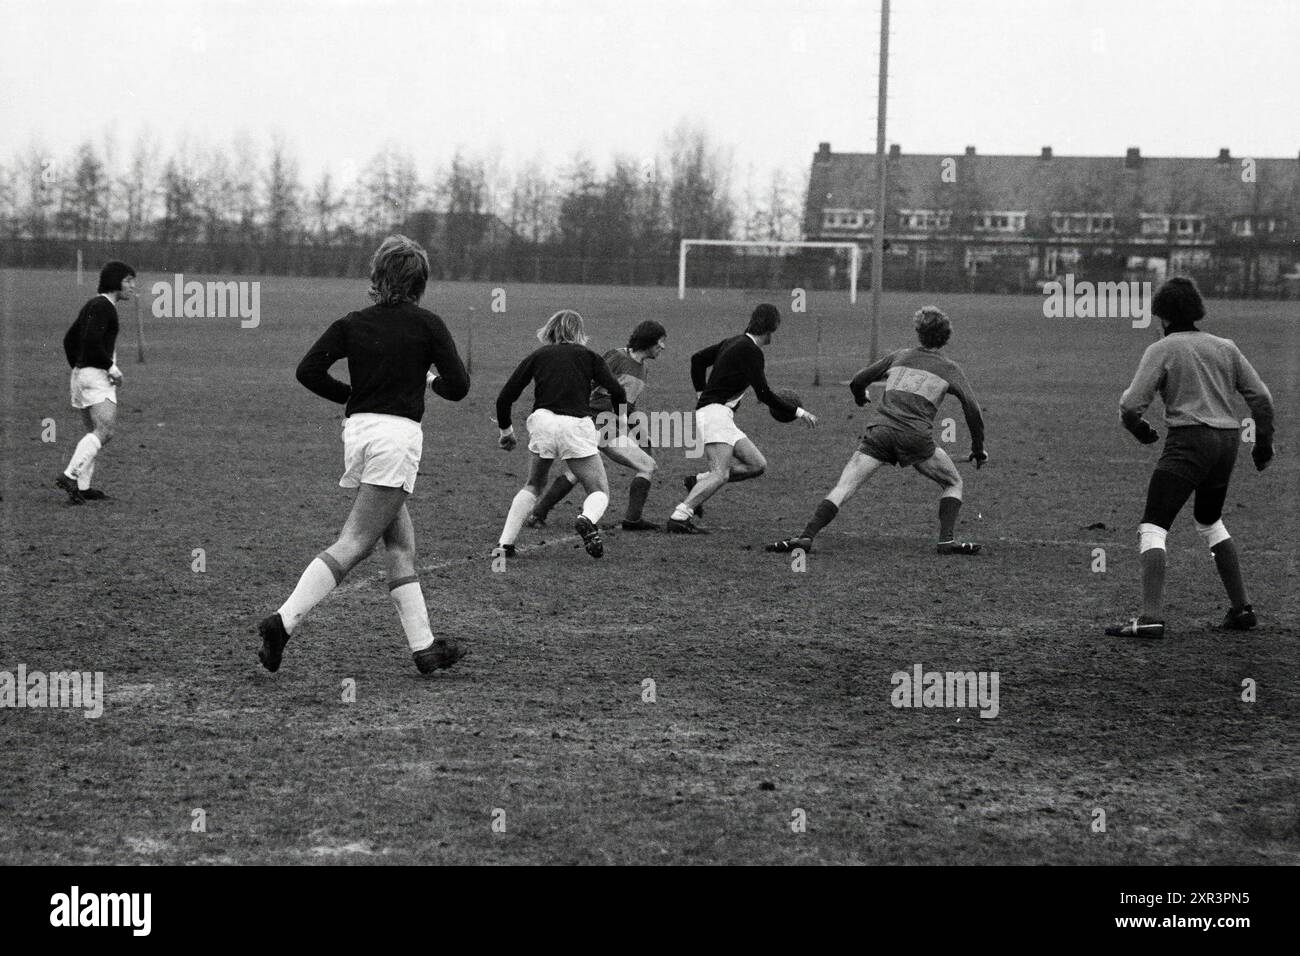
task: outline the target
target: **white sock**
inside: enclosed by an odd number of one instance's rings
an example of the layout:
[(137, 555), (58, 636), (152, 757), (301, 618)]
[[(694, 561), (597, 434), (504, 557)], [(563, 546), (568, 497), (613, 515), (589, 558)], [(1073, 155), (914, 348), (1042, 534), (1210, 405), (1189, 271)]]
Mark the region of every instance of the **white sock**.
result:
[(671, 520), (684, 521), (689, 520), (694, 514), (693, 509), (689, 508), (683, 503), (676, 506), (671, 516)]
[(590, 494), (584, 501), (581, 514), (588, 519), (593, 525), (597, 524), (606, 511), (609, 501), (609, 496), (604, 492), (597, 491)]
[(332, 591), (343, 575), (339, 573), (326, 561), (324, 552), (308, 565), (291, 595), (278, 610), (286, 631), (291, 634), (303, 617)]
[(412, 577), (397, 580), (395, 588), (390, 585), (390, 596), (397, 609), (406, 638), (412, 652), (421, 651), (433, 645), (435, 639), (432, 633), (427, 608), (419, 581)]
[(94, 433), (90, 432), (83, 436), (76, 447), (73, 455), (65, 471), (65, 475), (70, 478), (78, 478), (82, 470), (92, 463), (101, 447), (101, 442)]
[(526, 488), (522, 488), (515, 496), (510, 507), (505, 524), (498, 543), (503, 545), (514, 544), (527, 517), (538, 500), (536, 495), (531, 492)]
[(93, 475), (95, 468), (95, 459), (93, 458), (81, 469), (77, 478), (78, 490), (85, 491), (91, 488)]

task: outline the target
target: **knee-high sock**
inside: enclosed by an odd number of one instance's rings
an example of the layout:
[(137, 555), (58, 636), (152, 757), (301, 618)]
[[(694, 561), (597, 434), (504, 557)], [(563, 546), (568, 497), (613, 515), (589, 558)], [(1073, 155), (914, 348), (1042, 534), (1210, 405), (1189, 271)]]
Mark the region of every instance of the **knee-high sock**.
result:
[(434, 644), (427, 608), (418, 579), (414, 576), (398, 578), (389, 583), (390, 597), (397, 609), (405, 635), (411, 650), (414, 652), (426, 649)]
[(812, 517), (803, 531), (802, 537), (811, 539), (837, 516), (839, 508), (830, 499), (823, 499), (818, 505)]
[(637, 521), (642, 519), (643, 511), (651, 485), (651, 479), (639, 475), (634, 477), (631, 483), (625, 519), (631, 521)]
[(92, 481), (96, 460), (95, 458), (91, 458), (89, 462), (81, 469), (77, 477), (78, 490), (85, 491), (92, 487)]
[(563, 474), (556, 477), (548, 489), (532, 508), (532, 512), (544, 520), (549, 514), (550, 510), (568, 495), (575, 485), (572, 479)]
[(589, 494), (583, 502), (582, 513), (593, 525), (597, 524), (606, 511), (610, 499), (606, 493), (598, 491)]
[(1143, 609), (1142, 616), (1150, 620), (1163, 620), (1163, 592), (1166, 574), (1166, 550), (1162, 547), (1149, 549), (1141, 553), (1141, 560), (1143, 591)]
[(79, 478), (81, 473), (87, 466), (92, 464), (102, 446), (100, 441), (94, 433), (90, 432), (83, 436), (76, 447), (64, 474), (70, 478)]
[(962, 503), (961, 497), (945, 496), (940, 499), (939, 511), (940, 531), (939, 539), (941, 543), (953, 541), (955, 533), (955, 525)]
[(291, 634), (305, 615), (315, 606), (342, 580), (346, 573), (334, 558), (323, 551), (305, 569), (291, 595), (278, 610), (286, 631)]
[(1239, 610), (1249, 602), (1241, 572), (1237, 549), (1232, 539), (1228, 538), (1218, 543), (1212, 550), (1216, 566), (1233, 610)]
[(537, 496), (526, 488), (522, 488), (516, 495), (512, 501), (499, 541), (501, 545), (514, 544), (526, 518), (537, 501)]

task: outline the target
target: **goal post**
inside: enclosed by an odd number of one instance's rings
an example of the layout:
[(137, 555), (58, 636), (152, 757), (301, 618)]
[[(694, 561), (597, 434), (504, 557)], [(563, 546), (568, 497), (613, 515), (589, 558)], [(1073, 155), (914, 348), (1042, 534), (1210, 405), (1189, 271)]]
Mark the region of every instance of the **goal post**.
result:
[(850, 304), (856, 304), (858, 280), (861, 261), (861, 247), (855, 242), (805, 241), (730, 240), (714, 239), (683, 239), (680, 246), (679, 259), (678, 299), (685, 299), (688, 251), (693, 246), (713, 246), (747, 248), (760, 248), (780, 250), (787, 248), (811, 248), (849, 250)]

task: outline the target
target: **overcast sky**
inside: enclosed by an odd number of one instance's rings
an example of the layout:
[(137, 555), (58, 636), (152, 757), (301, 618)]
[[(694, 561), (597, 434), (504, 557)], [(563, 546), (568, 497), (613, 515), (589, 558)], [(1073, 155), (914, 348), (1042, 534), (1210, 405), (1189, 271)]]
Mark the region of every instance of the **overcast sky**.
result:
[[(327, 165), (337, 173), (389, 143), (411, 151), (426, 174), (460, 148), (499, 155), (506, 169), (534, 155), (561, 166), (580, 148), (602, 164), (617, 151), (648, 159), (679, 119), (695, 120), (734, 150), (738, 176), (748, 167), (801, 171), (822, 139), (838, 150), (874, 150), (879, 0), (327, 0), (316, 2), (208, 0), (0, 0), (7, 42), (0, 58), (0, 161), (35, 140), (60, 156), (86, 137), (102, 143), (110, 127), (123, 153), (143, 128), (170, 147), (183, 135), (202, 143), (224, 143), (242, 130), (262, 144), (275, 132), (286, 138), (309, 182)], [(1034, 153), (1050, 143), (1058, 154), (1118, 154), (1135, 144), (1147, 155), (1213, 155), (1224, 145), (1240, 156), (1296, 156), (1300, 148), (1300, 0), (897, 0), (893, 2), (888, 139), (910, 152), (948, 153), (975, 144), (981, 152)]]

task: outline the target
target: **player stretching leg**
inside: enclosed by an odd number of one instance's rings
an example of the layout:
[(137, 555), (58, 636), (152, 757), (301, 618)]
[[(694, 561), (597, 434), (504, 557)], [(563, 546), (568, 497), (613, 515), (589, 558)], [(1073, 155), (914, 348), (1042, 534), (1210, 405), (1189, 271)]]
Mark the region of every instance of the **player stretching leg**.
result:
[(105, 264), (100, 273), (97, 295), (83, 306), (64, 338), (65, 355), (72, 369), (70, 383), (72, 407), (81, 411), (86, 430), (65, 470), (56, 478), (56, 486), (67, 494), (70, 504), (79, 505), (88, 500), (103, 500), (109, 496), (90, 486), (98, 453), (112, 438), (117, 414), (116, 388), (123, 380), (116, 362), (115, 345), (119, 327), (116, 303), (128, 301), (135, 296), (135, 271), (127, 264), (114, 260)]
[(516, 369), (500, 391), (496, 406), (500, 448), (510, 452), (517, 444), (511, 420), (511, 409), (529, 383), (534, 381), (534, 409), (527, 419), (531, 460), (529, 480), (512, 500), (495, 555), (513, 557), (518, 534), (537, 501), (554, 460), (562, 460), (588, 493), (574, 527), (593, 559), (603, 556), (603, 540), (596, 526), (608, 506), (608, 481), (598, 447), (598, 437), (587, 407), (593, 384), (605, 388), (620, 419), (619, 435), (625, 434), (627, 393), (601, 357), (587, 346), (582, 317), (574, 310), (557, 311), (536, 334), (543, 346), (528, 356)]
[(1120, 399), (1121, 422), (1143, 445), (1158, 441), (1158, 433), (1142, 416), (1158, 393), (1164, 404), (1168, 434), (1162, 454), (1152, 473), (1139, 532), (1143, 588), (1142, 614), (1123, 625), (1105, 628), (1108, 636), (1155, 638), (1164, 637), (1163, 594), (1166, 566), (1166, 534), (1178, 512), (1194, 493), (1193, 514), (1197, 529), (1211, 552), (1230, 603), (1222, 627), (1246, 631), (1258, 623), (1242, 577), (1236, 546), (1221, 518), (1240, 439), (1238, 417), (1232, 406), (1233, 393), (1242, 394), (1254, 418), (1257, 437), (1251, 454), (1257, 470), (1263, 470), (1273, 457), (1273, 406), (1268, 388), (1234, 342), (1198, 330), (1194, 324), (1205, 316), (1205, 307), (1193, 280), (1177, 276), (1164, 283), (1152, 299), (1152, 311), (1161, 321), (1164, 337), (1146, 348), (1132, 382)]
[[(623, 531), (658, 530), (658, 525), (643, 518), (643, 511), (656, 467), (654, 457), (626, 434), (610, 435), (617, 414), (607, 390), (598, 385), (591, 393), (589, 407), (592, 417), (608, 424), (600, 430), (600, 453), (611, 461), (634, 471), (626, 513), (622, 521)], [(628, 398), (628, 417), (635, 415), (635, 405), (647, 386), (646, 361), (657, 359), (666, 348), (667, 333), (660, 323), (648, 320), (638, 324), (631, 334), (627, 347), (606, 352), (602, 358), (622, 385)], [(534, 507), (525, 524), (529, 527), (543, 527), (551, 509), (568, 495), (577, 482), (567, 465), (562, 465), (563, 473), (555, 478), (550, 487)]]
[(666, 525), (666, 532), (682, 534), (707, 534), (691, 520), (699, 513), (703, 504), (725, 484), (759, 477), (766, 470), (766, 460), (754, 443), (734, 424), (734, 412), (747, 390), (752, 387), (758, 400), (789, 421), (801, 419), (807, 427), (816, 428), (817, 418), (805, 409), (792, 405), (771, 390), (765, 376), (765, 361), (762, 348), (770, 344), (780, 322), (780, 312), (772, 304), (761, 304), (753, 312), (745, 332), (695, 353), (691, 359), (691, 376), (698, 398), (695, 414), (697, 433), (704, 445), (709, 471), (686, 479), (688, 495), (674, 510)]
[(915, 312), (914, 324), (921, 347), (898, 350), (859, 372), (849, 385), (858, 407), (868, 403), (867, 385), (885, 378), (885, 391), (874, 421), (869, 424), (858, 448), (845, 467), (837, 485), (818, 506), (801, 534), (766, 546), (768, 552), (810, 551), (813, 537), (835, 517), (845, 501), (883, 464), (910, 466), (942, 487), (939, 508), (939, 542), (936, 548), (939, 554), (978, 555), (980, 545), (955, 540), (955, 525), (962, 502), (963, 480), (947, 452), (935, 446), (932, 435), (934, 419), (946, 394), (951, 393), (960, 400), (971, 435), (971, 459), (979, 469), (988, 458), (984, 448), (984, 426), (979, 406), (960, 366), (938, 354), (951, 336), (951, 323), (947, 315), (933, 305)]
[[(422, 451), (425, 384), (446, 401), (460, 401), (469, 391), (469, 377), (442, 318), (418, 306), (428, 280), (429, 264), (425, 250), (404, 235), (385, 238), (372, 259), (370, 296), (376, 304), (335, 321), (298, 365), (297, 378), (306, 388), (331, 401), (345, 404), (344, 447), (345, 471), (338, 485), (357, 489), (352, 510), (338, 538), (309, 564), (287, 601), (258, 625), (263, 644), (257, 656), (269, 671), (278, 670), (286, 643), (304, 618), (382, 538), (385, 546), (388, 588), (419, 672), (426, 674), (453, 665), (468, 652), (454, 637), (434, 637), (416, 571), (414, 528), (405, 502), (414, 487)], [(331, 377), (329, 367), (346, 357), (351, 385)]]

